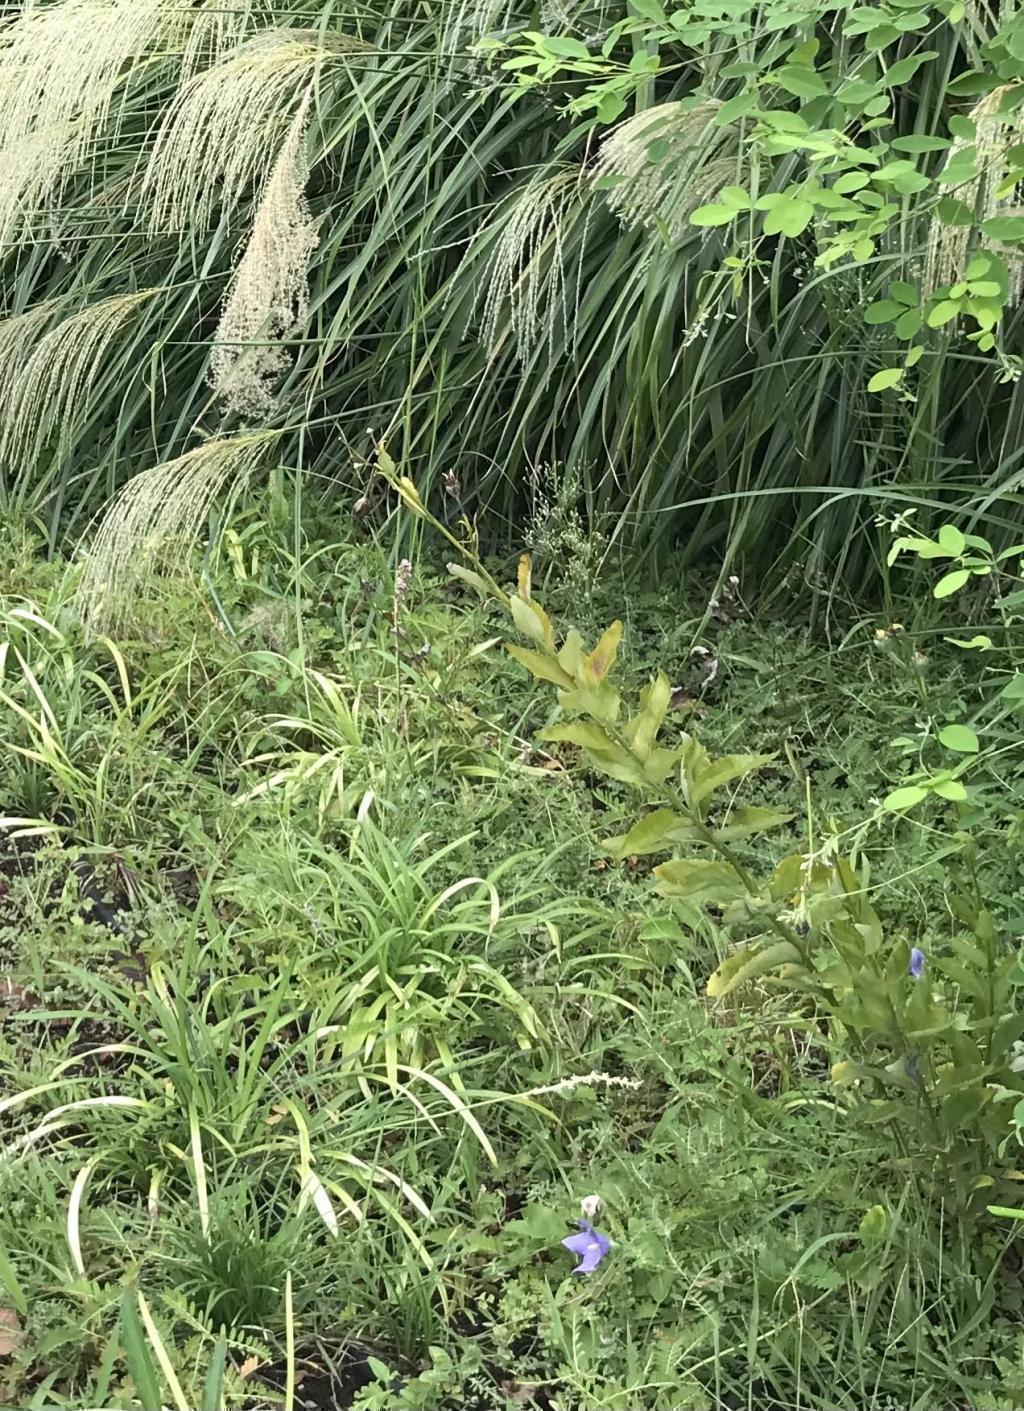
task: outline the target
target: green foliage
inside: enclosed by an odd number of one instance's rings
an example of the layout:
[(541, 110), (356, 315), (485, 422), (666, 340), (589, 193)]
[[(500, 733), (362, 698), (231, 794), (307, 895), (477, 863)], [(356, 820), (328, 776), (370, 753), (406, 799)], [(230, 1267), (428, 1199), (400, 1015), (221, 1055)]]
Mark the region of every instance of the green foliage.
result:
[[(838, 564), (854, 585), (877, 575), (869, 517), (880, 497), (963, 503), (968, 472), (1011, 492), (1019, 344), (1015, 275), (1024, 229), (1011, 204), (1018, 173), (1019, 23), (955, 5), (607, 4), (542, 32), (528, 7), (495, 14), (454, 0), (412, 17), (299, 0), (284, 14), (259, 0), (184, 6), (94, 1), (37, 5), (5, 20), (0, 42), (13, 56), (1, 96), (13, 158), (0, 202), (5, 504), (40, 515), (51, 548), (131, 480), (152, 471), (117, 532), (135, 536), (122, 555), (177, 552), (181, 527), (201, 532), (230, 489), (224, 446), (248, 447), (239, 475), (284, 466), (341, 495), (365, 523), (378, 524), (388, 508), (373, 470), (373, 440), (386, 430), (435, 507), (479, 522), (486, 544), (502, 544), (528, 504), (531, 467), (553, 462), (574, 485), (588, 525), (655, 571), (680, 541), (689, 561), (729, 548), (759, 573), (800, 571), (811, 582)], [(231, 546), (240, 573), (258, 572), (242, 538)], [(191, 491), (164, 517), (186, 473)], [(1007, 501), (996, 519), (1017, 520), (1020, 507)], [(236, 396), (248, 369), (255, 401)]]
[[(623, 721), (622, 699), (611, 678), (622, 634), (621, 622), (613, 622), (590, 652), (574, 628), (559, 646), (553, 622), (532, 594), (530, 560), (522, 558), (514, 594), (498, 591), (516, 629), (534, 645), (507, 649), (536, 679), (555, 686), (560, 711), (569, 721), (546, 727), (542, 738), (578, 747), (585, 765), (658, 806), (606, 846), (617, 858), (671, 851), (682, 844), (703, 846), (712, 856), (683, 856), (656, 866), (657, 891), (692, 908), (714, 908), (742, 941), (713, 972), (706, 987), (709, 998), (721, 1000), (756, 985), (777, 985), (806, 997), (827, 1022), (829, 1042), (844, 1057), (832, 1066), (833, 1082), (856, 1087), (851, 1111), (870, 1124), (890, 1124), (902, 1146), (911, 1136), (938, 1166), (963, 1209), (1000, 1182), (1017, 1179), (1004, 1155), (1011, 1110), (1024, 1111), (1024, 1086), (1015, 1064), (1024, 1023), (1017, 1010), (1013, 976), (1021, 973), (1018, 954), (1004, 947), (975, 878), (969, 891), (951, 898), (960, 928), (950, 936), (951, 954), (934, 962), (949, 988), (940, 992), (923, 976), (926, 954), (901, 936), (888, 938), (870, 899), (870, 870), (843, 857), (835, 825), (817, 845), (782, 858), (769, 878), (758, 879), (735, 852), (732, 841), (790, 822), (790, 815), (763, 808), (742, 808), (713, 818), (715, 793), (772, 761), (769, 755), (733, 755), (712, 759), (694, 737), (683, 733), (674, 748), (657, 743), (672, 693), (668, 678), (661, 673), (642, 691), (638, 710)], [(897, 538), (891, 558), (908, 548), (924, 556), (959, 560), (965, 578), (992, 573), (993, 553), (987, 542), (946, 525), (935, 540)], [(899, 812), (931, 796), (958, 803), (968, 798), (964, 786), (948, 770), (890, 792), (882, 811)], [(978, 737), (967, 725), (951, 724), (938, 733), (944, 749), (971, 760), (980, 750)], [(488, 577), (470, 552), (475, 569), (467, 575), (478, 589), (490, 592)], [(406, 481), (402, 495), (418, 514), (428, 517), (415, 490)], [(967, 840), (948, 851), (957, 857), (971, 848)], [(1020, 545), (1003, 556), (1020, 558)]]
[[(469, 561), (452, 580), (348, 540), (352, 528), (287, 475), (252, 482), (207, 560), (199, 593), (166, 576), (149, 585), (135, 634), (90, 642), (66, 609), (75, 567), (47, 565), (13, 533), (3, 571), (6, 654), (0, 732), (38, 773), (34, 795), (19, 768), (0, 779), (2, 813), (21, 819), (0, 846), (0, 1061), (4, 1076), (0, 1211), (0, 1340), (1, 1402), (74, 1411), (325, 1404), (497, 1410), (554, 1400), (569, 1410), (804, 1404), (813, 1411), (1017, 1405), (1021, 1387), (1013, 1224), (983, 1209), (1018, 1207), (1017, 947), (997, 904), (988, 923), (976, 895), (1011, 904), (1017, 872), (993, 821), (976, 825), (973, 849), (943, 827), (958, 806), (936, 796), (921, 828), (876, 803), (905, 768), (908, 731), (928, 730), (927, 749), (981, 770), (995, 737), (973, 711), (972, 670), (1004, 645), (986, 616), (992, 652), (930, 642), (931, 670), (914, 666), (919, 623), (873, 643), (867, 618), (835, 619), (836, 650), (795, 626), (745, 617), (738, 586), (686, 580), (627, 600), (629, 631), (602, 628), (622, 587), (522, 565), (514, 593), (500, 588), (508, 565)], [(597, 1196), (613, 1250), (593, 1276), (576, 1278), (560, 1241)], [(76, 767), (37, 749), (40, 719)], [(920, 981), (907, 974), (911, 944), (928, 955)], [(431, 513), (409, 482), (397, 490), (420, 517)], [(507, 653), (501, 639), (513, 612), (524, 630)], [(461, 545), (467, 526), (428, 525)]]

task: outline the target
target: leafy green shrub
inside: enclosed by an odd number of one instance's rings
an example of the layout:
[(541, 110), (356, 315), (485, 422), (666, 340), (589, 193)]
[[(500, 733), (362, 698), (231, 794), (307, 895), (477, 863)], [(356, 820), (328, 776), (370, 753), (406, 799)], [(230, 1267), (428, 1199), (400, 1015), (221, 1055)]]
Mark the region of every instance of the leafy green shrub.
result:
[[(1024, 1098), (1024, 1081), (1018, 1060), (1024, 1027), (1015, 992), (1024, 975), (1016, 952), (1004, 943), (976, 885), (956, 896), (949, 954), (928, 955), (899, 932), (889, 939), (870, 899), (869, 870), (842, 857), (836, 831), (779, 861), (770, 876), (756, 876), (736, 850), (742, 840), (789, 822), (789, 815), (715, 800), (737, 780), (769, 762), (769, 756), (735, 755), (712, 760), (693, 736), (684, 733), (673, 748), (659, 744), (672, 688), (662, 672), (641, 693), (636, 710), (623, 720), (621, 695), (610, 679), (623, 627), (614, 622), (589, 652), (575, 629), (558, 646), (553, 622), (532, 594), (529, 558), (521, 560), (517, 589), (507, 595), (471, 554), (472, 570), (453, 564), (450, 571), (480, 591), (497, 595), (529, 647), (510, 644), (507, 651), (537, 679), (555, 687), (564, 721), (547, 727), (542, 738), (576, 746), (588, 768), (625, 786), (641, 804), (656, 804), (623, 836), (606, 840), (607, 851), (618, 858), (660, 854), (688, 844), (689, 854), (654, 866), (656, 889), (697, 909), (712, 907), (742, 941), (709, 978), (708, 995), (721, 1000), (755, 983), (770, 983), (804, 994), (829, 1021), (829, 1040), (842, 1057), (831, 1069), (834, 1082), (852, 1087), (851, 1103), (863, 1120), (888, 1126), (901, 1146), (928, 1151), (965, 1208), (1005, 1179), (1011, 1167), (1003, 1159), (1011, 1112)], [(399, 493), (411, 512), (430, 519), (411, 481), (400, 479)], [(944, 555), (977, 551), (944, 531)], [(967, 581), (973, 560), (957, 571)], [(941, 775), (932, 791), (943, 796)], [(933, 968), (943, 985), (932, 985)]]

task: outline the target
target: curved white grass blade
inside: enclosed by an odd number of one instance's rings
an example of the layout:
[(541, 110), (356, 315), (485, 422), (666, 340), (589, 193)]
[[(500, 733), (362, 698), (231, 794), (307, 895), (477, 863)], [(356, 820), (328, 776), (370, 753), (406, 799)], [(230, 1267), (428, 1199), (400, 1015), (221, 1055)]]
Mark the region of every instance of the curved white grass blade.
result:
[(196, 1184), (197, 1202), (200, 1216), (201, 1230), (204, 1239), (209, 1240), (210, 1230), (210, 1221), (208, 1191), (205, 1165), (202, 1148), (201, 1133), (195, 1105), (193, 1101), (189, 1106), (190, 1154)]
[(179, 1411), (190, 1411), (189, 1404), (175, 1372), (166, 1348), (153, 1319), (144, 1295), (139, 1291), (138, 1296), (139, 1311), (148, 1336), (168, 1387)]
[(85, 1278), (85, 1268), (81, 1250), (80, 1229), (80, 1214), (87, 1184), (92, 1173), (101, 1157), (95, 1157), (80, 1169), (74, 1181), (69, 1201), (67, 1221), (67, 1239), (74, 1267), (79, 1277)]
[(446, 1099), (473, 1133), (493, 1166), (497, 1167), (498, 1163), (494, 1150), (482, 1127), (463, 1099), (450, 1087), (435, 1076), (421, 1069), (406, 1065), (399, 1065), (399, 1071), (407, 1073), (431, 1086)]
[(418, 1193), (396, 1173), (387, 1168), (372, 1166), (350, 1153), (341, 1151), (331, 1151), (324, 1154), (342, 1161), (374, 1179), (386, 1180), (395, 1186), (418, 1211), (427, 1219), (432, 1219), (431, 1211)]
[(34, 1098), (64, 1085), (54, 1081), (50, 1081), (25, 1090), (0, 1100), (0, 1114), (10, 1110)]
[(327, 1180), (323, 1184), (345, 1208), (358, 1224), (364, 1223), (366, 1218), (365, 1212), (355, 1199), (336, 1181)]
[(331, 1235), (337, 1239), (339, 1232), (339, 1223), (328, 1193), (320, 1179), (312, 1169), (307, 1168), (302, 1176), (302, 1183), (300, 1195), (300, 1201), (311, 1197), (314, 1207)]
[(144, 1100), (116, 1096), (84, 1099), (57, 1107), (48, 1113), (44, 1121), (0, 1150), (0, 1161), (5, 1160), (63, 1126), (63, 1118), (69, 1114), (85, 1109), (101, 1107), (126, 1108), (145, 1108), (150, 1105)]
[(421, 924), (425, 924), (446, 901), (471, 886), (480, 886), (487, 890), (491, 899), (489, 931), (493, 932), (500, 918), (501, 913), (500, 900), (494, 883), (482, 877), (469, 877), (452, 884), (434, 899), (423, 914)]

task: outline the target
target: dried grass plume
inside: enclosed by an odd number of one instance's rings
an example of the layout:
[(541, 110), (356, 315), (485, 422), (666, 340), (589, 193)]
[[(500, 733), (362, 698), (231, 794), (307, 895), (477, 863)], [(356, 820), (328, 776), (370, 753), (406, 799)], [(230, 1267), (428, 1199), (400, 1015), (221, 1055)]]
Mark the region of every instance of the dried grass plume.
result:
[(27, 7), (15, 21), (0, 31), (0, 245), (30, 233), (43, 208), (58, 204), (67, 181), (93, 159), (98, 139), (116, 143), (122, 111), (117, 97), (141, 65), (182, 45), (188, 21), (184, 7), (161, 0), (64, 0), (58, 4)]
[(55, 435), (59, 453), (63, 453), (72, 443), (84, 409), (88, 409), (90, 390), (106, 369), (107, 358), (114, 343), (148, 301), (163, 291), (157, 288), (132, 292), (94, 303), (64, 319), (42, 337), (37, 336), (44, 322), (53, 316), (53, 309), (43, 305), (0, 327), (0, 348), (9, 347), (11, 356), (0, 378), (0, 465), (6, 475), (14, 476), (33, 467), (43, 445)]
[(104, 514), (97, 534), (88, 551), (76, 601), (87, 629), (94, 633), (123, 631), (131, 626), (148, 582), (155, 573), (182, 574), (202, 524), (217, 497), (227, 488), (241, 486), (253, 472), (274, 438), (271, 433), (254, 433), (207, 443), (175, 459), (142, 472), (131, 479)]
[(617, 182), (603, 193), (609, 208), (625, 226), (661, 229), (674, 241), (691, 230), (687, 220), (692, 211), (713, 197), (731, 178), (735, 181), (738, 161), (735, 129), (717, 124), (718, 100), (708, 100), (690, 108), (681, 102), (668, 102), (639, 113), (618, 125), (602, 144), (595, 167), (596, 178), (617, 178)]
[(210, 360), (210, 378), (216, 393), (227, 409), (241, 416), (257, 417), (266, 413), (272, 404), (275, 384), (287, 364), (287, 354), (277, 343), (303, 326), (308, 315), (308, 263), (318, 242), (317, 225), (310, 213), (305, 191), (309, 168), (304, 142), (312, 92), (307, 90), (265, 189), (247, 246), (227, 293)]
[(485, 273), (481, 322), (483, 340), (492, 355), (498, 351), (510, 327), (520, 360), (525, 362), (538, 345), (546, 344), (551, 358), (559, 331), (567, 340), (575, 323), (576, 290), (567, 278), (565, 240), (566, 226), (579, 212), (587, 193), (580, 168), (572, 167), (530, 182), (498, 216), (494, 224), (501, 230)]
[(218, 207), (231, 208), (249, 191), (263, 189), (280, 153), (304, 94), (325, 66), (345, 68), (355, 53), (365, 53), (370, 47), (349, 36), (306, 30), (267, 30), (244, 43), (224, 61), (190, 79), (180, 88), (161, 121), (143, 180), (143, 198), (150, 203), (150, 223), (152, 230), (202, 232), (210, 228)]

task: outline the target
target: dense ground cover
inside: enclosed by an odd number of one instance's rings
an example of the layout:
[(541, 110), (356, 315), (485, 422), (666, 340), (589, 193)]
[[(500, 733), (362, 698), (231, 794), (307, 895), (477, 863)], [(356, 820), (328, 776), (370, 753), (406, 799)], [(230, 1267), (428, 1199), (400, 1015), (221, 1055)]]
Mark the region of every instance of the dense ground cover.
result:
[(999, 1411), (1024, 1405), (1020, 1230), (1024, 1070), (1019, 707), (1024, 697), (1020, 464), (1024, 14), (1012, 0), (595, 0), (595, 4), (312, 0), (10, 0), (0, 14), (0, 1403), (19, 1409), (639, 1411)]
[[(13, 535), (2, 564), (4, 813), (11, 823), (1, 867), (3, 1155), (0, 1165), (0, 1399), (15, 1407), (607, 1407), (1012, 1407), (1021, 1401), (1020, 1283), (1012, 1222), (985, 1214), (1014, 1185), (1012, 1123), (1004, 1105), (1002, 1157), (962, 1118), (939, 1146), (907, 1106), (881, 1113), (831, 1070), (849, 1051), (840, 1023), (769, 973), (715, 1003), (705, 985), (737, 942), (721, 908), (657, 896), (642, 857), (610, 858), (604, 840), (629, 828), (637, 810), (627, 787), (597, 775), (575, 746), (536, 738), (561, 712), (504, 649), (505, 615), (424, 559), (399, 568), (330, 513), (296, 523), (281, 480), (245, 505), (206, 568), (205, 587), (153, 583), (132, 635), (86, 641), (70, 607), (78, 566), (44, 561), (30, 533)], [(711, 755), (764, 750), (773, 760), (744, 784), (744, 802), (785, 810), (791, 822), (741, 845), (752, 867), (854, 830), (874, 903), (905, 973), (908, 942), (927, 952), (929, 979), (968, 1028), (971, 1008), (939, 967), (962, 933), (952, 910), (966, 868), (999, 903), (1000, 944), (1011, 952), (1018, 892), (1011, 821), (991, 811), (972, 852), (960, 827), (965, 807), (938, 799), (914, 822), (878, 805), (905, 776), (907, 733), (963, 716), (977, 696), (968, 656), (920, 628), (875, 637), (883, 620), (836, 608), (827, 635), (750, 616), (740, 585), (709, 614), (707, 583), (686, 577), (631, 599), (619, 670), (625, 691), (667, 666), (674, 688), (664, 738), (695, 730)], [(617, 594), (612, 579), (588, 592), (538, 554), (548, 607), (593, 639)], [(593, 1195), (613, 1251), (586, 1277), (560, 1243)], [(974, 1201), (952, 1162), (962, 1136), (983, 1199)]]

